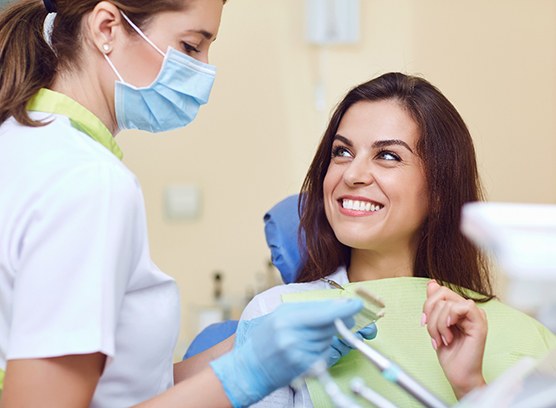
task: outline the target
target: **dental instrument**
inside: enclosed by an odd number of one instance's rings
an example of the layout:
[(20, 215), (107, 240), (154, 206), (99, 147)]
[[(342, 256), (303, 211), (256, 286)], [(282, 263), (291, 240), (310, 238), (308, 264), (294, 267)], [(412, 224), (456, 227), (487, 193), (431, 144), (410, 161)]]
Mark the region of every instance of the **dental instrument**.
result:
[(355, 394), (361, 397), (371, 403), (378, 408), (397, 408), (397, 406), (393, 404), (388, 400), (378, 393), (365, 385), (364, 381), (360, 377), (356, 377), (351, 381), (350, 386), (351, 391)]
[(309, 370), (308, 376), (316, 378), (321, 384), (325, 391), (336, 408), (360, 408), (362, 407), (342, 392), (338, 385), (334, 381), (328, 371), (328, 368), (325, 360), (320, 360)]
[(448, 408), (448, 406), (434, 395), (428, 390), (405, 372), (398, 366), (367, 344), (356, 337), (346, 326), (341, 320), (337, 319), (335, 323), (336, 328), (340, 335), (356, 349), (359, 351), (380, 370), (385, 379), (398, 385), (420, 402), (427, 408)]

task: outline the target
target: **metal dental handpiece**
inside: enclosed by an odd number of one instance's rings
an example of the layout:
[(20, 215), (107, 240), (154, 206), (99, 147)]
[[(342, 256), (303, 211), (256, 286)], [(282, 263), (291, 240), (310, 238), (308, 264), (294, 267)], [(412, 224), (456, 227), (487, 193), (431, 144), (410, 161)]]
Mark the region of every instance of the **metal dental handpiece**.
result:
[[(380, 370), (385, 379), (398, 385), (420, 402), (426, 407), (431, 408), (448, 408), (448, 406), (419, 383), (412, 377), (405, 373), (401, 368), (364, 342), (356, 337), (345, 325), (339, 318), (335, 322), (336, 328), (341, 336), (356, 349), (358, 350)], [(357, 292), (359, 295), (366, 298), (375, 296), (360, 288)]]
[(358, 395), (374, 405), (378, 408), (399, 408), (393, 404), (384, 397), (368, 387), (367, 387), (362, 379), (357, 377), (351, 381), (350, 386), (352, 392)]
[(312, 368), (309, 372), (308, 375), (315, 378), (319, 381), (335, 407), (340, 408), (363, 408), (342, 392), (338, 385), (334, 381), (327, 370), (327, 363), (323, 360), (319, 360)]

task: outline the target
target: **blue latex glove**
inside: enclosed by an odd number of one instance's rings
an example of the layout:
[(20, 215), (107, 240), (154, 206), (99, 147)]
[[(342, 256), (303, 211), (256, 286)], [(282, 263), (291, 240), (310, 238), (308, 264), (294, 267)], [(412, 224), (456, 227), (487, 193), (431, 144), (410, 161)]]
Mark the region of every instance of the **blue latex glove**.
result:
[(320, 358), (327, 353), (336, 332), (334, 320), (339, 318), (350, 328), (354, 323), (353, 317), (362, 307), (362, 302), (356, 298), (350, 300), (336, 301), (332, 300), (282, 304), (273, 313), (239, 324), (236, 336), (236, 343), (233, 350), (210, 364), (220, 381), (233, 407), (242, 407), (250, 405), (277, 389), (286, 385), (305, 372)]
[[(328, 367), (335, 365), (341, 358), (350, 352), (353, 348), (350, 344), (346, 342), (341, 338), (334, 336), (332, 343), (327, 356), (326, 360)], [(373, 323), (356, 332), (355, 335), (361, 339), (370, 340), (375, 338), (377, 334), (377, 330), (376, 325)]]

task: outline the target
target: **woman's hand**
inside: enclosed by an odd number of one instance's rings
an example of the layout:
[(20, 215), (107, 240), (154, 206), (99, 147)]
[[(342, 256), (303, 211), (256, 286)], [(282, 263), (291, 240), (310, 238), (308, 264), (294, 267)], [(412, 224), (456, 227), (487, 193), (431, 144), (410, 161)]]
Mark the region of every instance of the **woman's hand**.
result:
[(467, 300), (449, 289), (441, 286), (434, 280), (427, 285), (427, 297), (423, 309), (422, 325), (426, 323), (433, 347), (436, 351), (440, 364), (458, 399), (462, 397), (473, 389), (484, 385), (485, 383), (482, 373), (482, 364), (487, 332), (487, 320), (485, 312), (481, 309), (471, 300)]

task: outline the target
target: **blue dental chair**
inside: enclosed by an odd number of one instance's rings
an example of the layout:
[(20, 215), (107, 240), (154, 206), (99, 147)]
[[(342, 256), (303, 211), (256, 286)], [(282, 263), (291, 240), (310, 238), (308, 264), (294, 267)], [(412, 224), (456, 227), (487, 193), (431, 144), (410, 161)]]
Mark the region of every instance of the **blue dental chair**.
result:
[[(298, 210), (299, 195), (295, 194), (285, 198), (273, 206), (263, 217), (265, 238), (271, 252), (271, 261), (280, 273), (284, 283), (290, 283), (295, 281), (301, 262), (304, 244), (302, 239), (301, 246), (298, 242), (299, 215)], [(212, 324), (198, 334), (190, 344), (183, 358), (187, 359), (219, 343), (235, 333), (238, 323), (236, 319)]]

